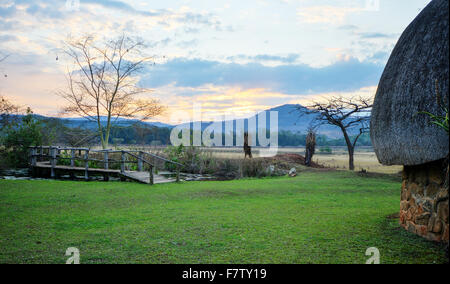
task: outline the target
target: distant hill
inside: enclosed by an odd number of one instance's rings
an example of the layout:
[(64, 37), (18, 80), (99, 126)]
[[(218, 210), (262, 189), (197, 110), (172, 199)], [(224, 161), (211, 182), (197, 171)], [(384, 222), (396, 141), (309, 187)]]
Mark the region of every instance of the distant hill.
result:
[[(301, 114), (301, 110), (305, 109), (302, 105), (286, 104), (266, 110), (266, 129), (268, 129), (270, 124), (270, 118), (269, 111), (278, 111), (278, 125), (279, 131), (289, 131), (293, 133), (306, 133), (309, 126), (314, 123), (318, 115), (316, 114)], [(92, 130), (96, 130), (97, 126), (96, 122), (89, 121), (83, 118), (57, 118), (47, 117), (39, 115), (34, 115), (39, 119), (59, 119), (66, 127), (73, 128), (82, 128)], [(158, 128), (166, 128), (171, 129), (176, 126), (160, 122), (142, 122), (135, 120), (120, 118), (113, 124), (117, 127), (129, 127), (137, 123)], [(319, 135), (324, 135), (331, 139), (338, 139), (343, 137), (339, 128), (328, 124), (324, 124), (319, 127), (317, 131)], [(235, 121), (244, 121), (245, 129), (247, 131), (248, 121), (251, 118), (255, 118), (253, 115), (252, 117), (243, 119), (239, 119)], [(213, 122), (209, 121), (202, 121), (202, 130), (206, 129)], [(192, 123), (185, 123), (180, 125), (183, 128), (191, 126), (192, 128)], [(352, 135), (358, 132), (358, 128), (353, 131), (349, 131), (349, 134)], [(106, 117), (102, 117), (102, 122), (106, 123)], [(222, 123), (222, 128), (225, 129), (225, 120)], [(257, 125), (258, 127), (259, 122), (256, 118)]]
[[(97, 123), (92, 121), (89, 121), (83, 118), (63, 118), (61, 119), (67, 127), (78, 127), (82, 128), (93, 129), (97, 128)], [(130, 126), (137, 123), (141, 123), (145, 125), (158, 127), (161, 128), (173, 128), (173, 126), (171, 125), (159, 122), (149, 122), (120, 118), (113, 124), (116, 126), (120, 126), (125, 127)], [(106, 123), (107, 119), (107, 117), (101, 117), (101, 121), (102, 123)]]
[[(278, 111), (278, 125), (279, 131), (287, 131), (305, 133), (310, 125), (314, 123), (318, 115), (316, 114), (302, 114), (301, 110), (306, 108), (300, 105), (290, 104), (287, 104), (266, 110), (266, 112), (274, 111)], [(326, 135), (331, 138), (339, 138), (343, 136), (340, 129), (332, 125), (325, 124), (318, 128), (318, 134)], [(256, 117), (252, 115), (252, 117), (244, 119), (239, 119), (236, 121), (240, 121), (244, 120), (245, 129), (247, 130), (248, 119)], [(266, 115), (266, 128), (269, 128), (270, 122), (270, 116), (268, 112)], [(207, 122), (203, 121), (202, 124), (202, 130), (211, 125), (211, 121)], [(188, 122), (180, 125), (182, 128), (192, 126)], [(225, 122), (223, 122), (223, 130), (224, 128)], [(259, 123), (257, 119), (257, 127)], [(352, 134), (351, 130), (349, 134)]]

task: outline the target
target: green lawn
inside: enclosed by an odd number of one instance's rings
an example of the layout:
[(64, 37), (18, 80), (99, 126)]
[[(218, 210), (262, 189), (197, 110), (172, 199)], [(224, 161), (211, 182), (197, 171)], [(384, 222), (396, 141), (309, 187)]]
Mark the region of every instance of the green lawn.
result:
[(446, 263), (443, 247), (409, 234), (398, 227), (398, 221), (386, 217), (399, 211), (400, 182), (390, 177), (361, 177), (354, 173), (339, 171), (312, 171), (302, 173), (296, 178), (253, 179), (219, 182), (193, 182), (151, 186), (131, 183), (109, 182), (29, 181), (12, 181), (0, 180), (0, 263), (65, 263), (65, 252), (68, 247), (77, 247), (80, 251), (81, 263), (366, 263), (365, 250), (370, 247), (378, 247), (381, 257), (381, 263)]

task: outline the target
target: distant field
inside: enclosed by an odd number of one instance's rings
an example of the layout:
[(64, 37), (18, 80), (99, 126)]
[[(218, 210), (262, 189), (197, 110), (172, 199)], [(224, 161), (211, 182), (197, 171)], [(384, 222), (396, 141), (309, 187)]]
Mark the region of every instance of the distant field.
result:
[[(400, 172), (402, 170), (402, 166), (384, 166), (379, 163), (375, 154), (371, 147), (357, 147), (354, 158), (355, 158), (355, 169), (358, 171), (364, 169), (370, 172), (393, 174)], [(346, 147), (329, 147), (333, 150), (331, 154), (322, 154), (318, 151), (323, 147), (317, 147), (317, 152), (313, 159), (316, 162), (325, 166), (340, 169), (348, 169), (348, 157)], [(203, 147), (202, 150), (211, 152), (214, 157), (233, 159), (243, 158), (243, 150), (239, 148), (214, 147), (210, 148)], [(305, 151), (305, 147), (283, 147), (278, 150), (279, 153), (296, 153), (304, 155)], [(155, 152), (163, 151), (164, 147), (157, 147), (139, 146), (138, 148), (149, 150)], [(254, 157), (258, 157), (259, 152), (258, 148), (253, 148)], [(137, 147), (135, 146), (123, 146), (124, 148), (129, 147)]]
[(398, 219), (387, 217), (399, 211), (400, 183), (398, 177), (377, 174), (362, 176), (355, 172), (341, 171), (310, 170), (303, 172), (296, 178), (289, 177), (226, 181), (186, 182), (178, 184), (143, 185), (134, 183), (53, 181), (16, 181), (0, 180), (0, 263), (66, 263), (66, 248), (73, 247), (80, 249), (80, 263), (288, 263), (364, 263), (368, 258), (365, 254), (368, 247), (379, 248), (381, 263), (447, 263), (443, 247), (407, 232), (399, 226)]

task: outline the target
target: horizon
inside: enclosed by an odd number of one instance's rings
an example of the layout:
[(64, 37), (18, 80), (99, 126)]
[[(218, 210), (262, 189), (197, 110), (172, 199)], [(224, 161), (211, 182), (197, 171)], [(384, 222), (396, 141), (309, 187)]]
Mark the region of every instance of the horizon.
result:
[(243, 3), (236, 1), (158, 1), (150, 5), (144, 1), (80, 1), (79, 7), (66, 6), (65, 0), (14, 1), (10, 0), (0, 5), (0, 39), (0, 54), (10, 56), (0, 64), (0, 94), (21, 105), (30, 106), (36, 114), (54, 117), (65, 102), (54, 93), (64, 88), (64, 74), (68, 64), (60, 50), (61, 43), (69, 34), (78, 35), (88, 30), (111, 38), (121, 33), (141, 37), (152, 47), (147, 51), (156, 56), (156, 65), (147, 67), (139, 78), (139, 85), (154, 90), (142, 97), (159, 99), (169, 110), (151, 121), (167, 123), (170, 116), (177, 112), (191, 114), (193, 102), (202, 104), (204, 121), (212, 121), (229, 112), (237, 119), (249, 117), (258, 112), (287, 104), (307, 105), (309, 101), (336, 95), (349, 96), (375, 96), (378, 81), (390, 54), (401, 33), (430, 1), (426, 0), (367, 1), (341, 0), (301, 1), (285, 0), (272, 2), (260, 0)]

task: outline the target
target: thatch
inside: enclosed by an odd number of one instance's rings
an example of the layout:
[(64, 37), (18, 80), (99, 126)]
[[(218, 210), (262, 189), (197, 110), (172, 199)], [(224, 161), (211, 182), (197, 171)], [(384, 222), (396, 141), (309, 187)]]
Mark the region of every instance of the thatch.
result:
[(431, 124), (428, 116), (416, 113), (423, 111), (428, 111), (434, 114), (443, 114), (442, 109), (437, 105), (435, 84), (437, 79), (441, 94), (448, 106), (449, 82), (449, 0), (433, 0), (416, 18), (403, 33), (393, 51), (382, 75), (378, 88), (372, 112), (371, 127), (371, 136), (373, 145), (378, 158), (381, 163), (387, 165), (417, 165), (441, 159), (447, 156), (449, 151), (449, 136), (444, 130)]

